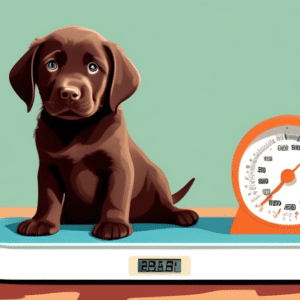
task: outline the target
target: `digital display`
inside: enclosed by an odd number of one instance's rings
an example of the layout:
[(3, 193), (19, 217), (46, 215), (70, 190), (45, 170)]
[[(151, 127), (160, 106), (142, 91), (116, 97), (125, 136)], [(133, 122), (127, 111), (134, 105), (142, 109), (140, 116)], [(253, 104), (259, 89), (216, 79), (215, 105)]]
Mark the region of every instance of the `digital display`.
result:
[(181, 272), (181, 259), (138, 259), (138, 271), (139, 273), (144, 272), (165, 272), (170, 273), (174, 272), (179, 273)]

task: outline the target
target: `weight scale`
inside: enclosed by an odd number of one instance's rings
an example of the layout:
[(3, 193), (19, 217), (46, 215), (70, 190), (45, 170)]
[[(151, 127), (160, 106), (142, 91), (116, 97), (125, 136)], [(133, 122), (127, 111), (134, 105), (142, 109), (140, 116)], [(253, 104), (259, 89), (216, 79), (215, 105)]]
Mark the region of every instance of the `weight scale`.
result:
[[(18, 225), (25, 218), (12, 218), (0, 219), (0, 280), (76, 280), (127, 281), (131, 282), (146, 281), (182, 281), (186, 282), (204, 280), (300, 280), (300, 218), (299, 214), (300, 198), (300, 178), (300, 118), (296, 116), (281, 116), (269, 119), (257, 125), (248, 132), (237, 147), (232, 164), (232, 179), (234, 191), (240, 206), (235, 218), (200, 218), (195, 226), (183, 227), (166, 224), (132, 224), (135, 233), (125, 238), (109, 241), (96, 238), (91, 234), (94, 225), (62, 225), (59, 232), (51, 236), (31, 237), (16, 234)], [(275, 213), (267, 213), (275, 208)]]
[(189, 282), (203, 280), (300, 280), (300, 266), (299, 257), (300, 239), (298, 235), (231, 235), (229, 232), (234, 218), (200, 218), (196, 225), (188, 228), (162, 224), (133, 224), (134, 233), (130, 236), (123, 239), (111, 241), (99, 240), (91, 235), (93, 225), (62, 225), (60, 231), (52, 236), (32, 237), (22, 236), (16, 233), (17, 226), (25, 218), (6, 218), (0, 220), (0, 280), (23, 280), (27, 281), (38, 280), (82, 280), (121, 281), (135, 283), (139, 281), (168, 281)]

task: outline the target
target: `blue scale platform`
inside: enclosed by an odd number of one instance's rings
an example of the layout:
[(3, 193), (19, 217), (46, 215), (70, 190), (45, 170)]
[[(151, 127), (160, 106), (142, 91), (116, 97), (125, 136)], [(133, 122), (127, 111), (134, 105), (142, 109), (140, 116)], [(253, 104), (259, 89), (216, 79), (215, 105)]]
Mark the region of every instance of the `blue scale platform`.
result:
[(293, 246), (300, 247), (300, 235), (229, 235), (230, 228), (234, 218), (200, 218), (195, 226), (189, 227), (181, 227), (173, 225), (163, 224), (132, 224), (134, 232), (131, 236), (121, 239), (108, 241), (95, 238), (91, 233), (94, 225), (62, 225), (60, 231), (54, 235), (37, 237), (23, 236), (16, 233), (18, 224), (27, 218), (6, 218), (0, 220), (0, 247), (5, 247), (24, 246), (29, 244), (38, 246), (42, 244), (67, 246), (68, 244), (79, 245), (87, 244), (93, 246), (111, 245), (128, 246), (128, 244), (137, 246), (142, 244), (153, 245), (164, 244), (162, 245), (176, 244), (180, 247), (186, 245), (223, 247), (222, 246), (231, 246), (246, 247), (255, 244), (255, 246), (264, 246), (275, 247), (279, 245), (283, 245), (288, 247)]

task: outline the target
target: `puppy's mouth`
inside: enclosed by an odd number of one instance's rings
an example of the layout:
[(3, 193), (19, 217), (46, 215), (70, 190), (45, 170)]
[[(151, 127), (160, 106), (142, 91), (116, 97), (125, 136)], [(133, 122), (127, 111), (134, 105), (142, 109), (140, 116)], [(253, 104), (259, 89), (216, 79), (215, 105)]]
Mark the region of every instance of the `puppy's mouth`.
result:
[(54, 116), (65, 119), (72, 120), (84, 118), (84, 117), (76, 113), (71, 110), (67, 110), (69, 111), (66, 111), (62, 113), (61, 113)]

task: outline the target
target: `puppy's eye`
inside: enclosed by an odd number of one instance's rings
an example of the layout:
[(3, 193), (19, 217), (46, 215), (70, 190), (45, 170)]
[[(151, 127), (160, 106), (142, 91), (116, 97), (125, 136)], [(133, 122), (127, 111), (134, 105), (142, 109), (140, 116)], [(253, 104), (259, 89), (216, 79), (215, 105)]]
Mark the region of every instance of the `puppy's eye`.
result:
[(55, 71), (58, 67), (58, 65), (56, 61), (54, 60), (50, 60), (47, 64), (48, 69), (51, 71)]
[(88, 65), (88, 69), (89, 73), (94, 74), (92, 73), (96, 73), (99, 69), (98, 65), (95, 63), (89, 63)]

